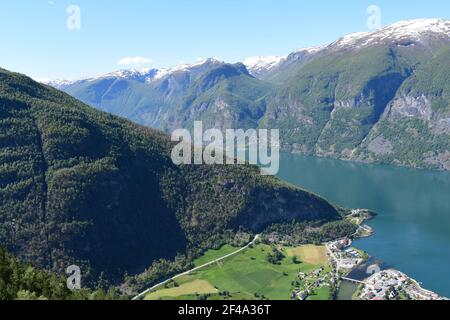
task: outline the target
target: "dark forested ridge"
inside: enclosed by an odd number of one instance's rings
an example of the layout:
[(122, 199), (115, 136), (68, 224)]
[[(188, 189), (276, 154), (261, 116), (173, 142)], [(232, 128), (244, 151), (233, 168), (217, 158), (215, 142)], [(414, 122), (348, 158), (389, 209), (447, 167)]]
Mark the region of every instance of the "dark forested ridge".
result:
[(3, 300), (103, 300), (126, 299), (126, 296), (120, 296), (114, 288), (106, 290), (100, 287), (94, 291), (86, 288), (78, 291), (72, 291), (67, 288), (66, 280), (62, 277), (50, 272), (38, 269), (29, 264), (23, 263), (7, 252), (4, 248), (0, 247), (0, 301)]
[(23, 261), (32, 263), (36, 266), (60, 272), (71, 264), (81, 265), (85, 277), (97, 278), (102, 272), (105, 278), (119, 280), (126, 273), (132, 274), (141, 271), (157, 259), (164, 258), (171, 259), (177, 254), (205, 243), (231, 229), (244, 228), (256, 232), (273, 223), (288, 221), (336, 220), (340, 218), (338, 210), (323, 199), (285, 184), (274, 178), (260, 176), (258, 168), (249, 166), (175, 166), (170, 159), (171, 143), (166, 135), (91, 108), (64, 93), (37, 83), (27, 77), (0, 69), (0, 244)]

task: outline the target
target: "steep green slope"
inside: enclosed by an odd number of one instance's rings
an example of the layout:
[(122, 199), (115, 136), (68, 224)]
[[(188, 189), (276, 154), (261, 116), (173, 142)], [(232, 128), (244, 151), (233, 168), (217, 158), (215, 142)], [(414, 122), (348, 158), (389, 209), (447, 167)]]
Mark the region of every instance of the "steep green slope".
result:
[(250, 75), (244, 65), (240, 64), (224, 64), (207, 72), (195, 82), (188, 92), (186, 96), (171, 117), (171, 121), (169, 121), (168, 128), (188, 128), (192, 127), (193, 120), (202, 121), (204, 126), (210, 128), (228, 129), (229, 128), (256, 128), (260, 119), (266, 111), (265, 98), (273, 91), (270, 85), (257, 79)]
[[(101, 110), (120, 116), (125, 117), (138, 123), (145, 124), (152, 127), (160, 127), (161, 120), (158, 116), (161, 110), (169, 111), (177, 97), (165, 97), (165, 83), (156, 83), (152, 86), (140, 81), (133, 79), (122, 79), (109, 78), (79, 83), (66, 89), (66, 92), (89, 105)], [(141, 112), (145, 109), (145, 113)]]
[(165, 77), (148, 81), (144, 77), (129, 76), (123, 77), (115, 75), (108, 75), (98, 79), (79, 81), (68, 86), (64, 91), (75, 97), (85, 103), (98, 109), (127, 118), (137, 123), (154, 128), (164, 128), (168, 115), (173, 114), (175, 107), (179, 106), (188, 93), (190, 89), (197, 80), (207, 72), (223, 64), (215, 59), (209, 59), (204, 62), (188, 69), (175, 70)]
[(450, 170), (450, 46), (439, 51), (425, 63), (419, 66), (413, 75), (404, 82), (382, 118), (361, 146), (356, 150), (356, 155), (362, 160), (367, 160), (385, 163), (393, 163), (417, 167)]
[(413, 91), (424, 94), (432, 100), (433, 112), (442, 113), (450, 111), (450, 46), (437, 52), (433, 58), (423, 65), (415, 72), (414, 76), (407, 80), (400, 90), (408, 92)]
[(257, 168), (249, 166), (175, 166), (170, 159), (171, 145), (167, 136), (93, 109), (61, 92), (38, 84), (24, 76), (0, 70), (0, 242), (20, 258), (38, 266), (60, 271), (72, 264), (83, 266), (84, 276), (91, 279), (104, 272), (106, 278), (118, 279), (126, 272), (132, 273), (140, 271), (158, 258), (173, 258), (177, 253), (213, 242), (226, 230), (242, 227), (257, 231), (274, 222), (298, 220), (332, 220), (340, 217), (336, 208), (316, 196), (284, 184), (274, 178), (262, 177)]
[(384, 111), (386, 106), (409, 73), (409, 65), (403, 63), (403, 59), (397, 51), (385, 46), (379, 46), (348, 55), (344, 53), (333, 53), (317, 59), (306, 65), (302, 66), (287, 79), (270, 105), (269, 110), (266, 114), (264, 123), (271, 127), (278, 127), (282, 128), (283, 143), (297, 151), (335, 156), (344, 156), (346, 152), (358, 146)]

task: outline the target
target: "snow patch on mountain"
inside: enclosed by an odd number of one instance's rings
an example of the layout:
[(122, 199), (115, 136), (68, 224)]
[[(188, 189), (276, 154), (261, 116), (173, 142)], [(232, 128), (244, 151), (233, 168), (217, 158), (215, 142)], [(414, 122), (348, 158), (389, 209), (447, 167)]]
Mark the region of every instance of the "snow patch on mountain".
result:
[(442, 33), (446, 34), (450, 37), (450, 21), (446, 20), (438, 19), (418, 19), (416, 20), (407, 20), (398, 22), (391, 25), (381, 30), (381, 32), (386, 36), (417, 36), (425, 32)]
[(247, 68), (251, 75), (257, 76), (262, 73), (270, 71), (276, 67), (286, 59), (286, 57), (274, 56), (256, 56), (254, 57), (250, 57), (244, 60), (243, 63)]
[(339, 39), (328, 46), (329, 49), (358, 48), (370, 45), (382, 43), (388, 41), (399, 41), (406, 40), (419, 42), (426, 36), (434, 34), (445, 38), (446, 37), (450, 40), (450, 20), (434, 19), (418, 19), (414, 20), (406, 20), (395, 23), (376, 31), (370, 32), (360, 32), (347, 35)]
[(292, 53), (294, 54), (299, 53), (314, 54), (322, 50), (323, 48), (323, 46), (319, 46), (315, 47), (303, 48), (297, 50)]
[(336, 41), (332, 43), (329, 47), (342, 47), (351, 46), (355, 44), (359, 41), (360, 41), (366, 37), (371, 34), (368, 32), (359, 32), (355, 33), (349, 34), (340, 38)]
[(200, 67), (207, 63), (212, 63), (219, 64), (224, 62), (214, 58), (210, 58), (191, 64), (183, 64), (175, 66), (169, 69), (161, 68), (162, 69), (146, 68), (140, 70), (134, 69), (129, 69), (119, 70), (98, 76), (81, 78), (73, 80), (56, 80), (40, 79), (39, 82), (40, 82), (58, 89), (63, 90), (77, 83), (86, 82), (91, 82), (106, 79), (119, 79), (134, 80), (149, 83), (159, 80), (178, 72), (189, 72), (196, 67)]
[(182, 64), (169, 69), (167, 73), (170, 74), (177, 72), (182, 72), (189, 71), (194, 68), (202, 66), (208, 63), (212, 63), (219, 64), (224, 62), (219, 60), (220, 59), (213, 58), (209, 58), (200, 61), (196, 63), (190, 64)]
[(37, 79), (37, 81), (41, 83), (55, 88), (61, 90), (63, 90), (77, 83), (88, 81), (93, 78), (89, 78), (85, 77), (87, 78), (82, 78), (71, 80), (55, 79), (57, 80)]

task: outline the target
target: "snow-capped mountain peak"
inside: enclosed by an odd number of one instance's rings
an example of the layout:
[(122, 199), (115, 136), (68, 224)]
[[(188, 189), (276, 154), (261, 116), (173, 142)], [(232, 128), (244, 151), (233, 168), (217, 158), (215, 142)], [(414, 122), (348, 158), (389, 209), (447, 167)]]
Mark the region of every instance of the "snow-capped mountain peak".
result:
[(84, 81), (84, 79), (70, 80), (65, 80), (57, 79), (53, 80), (43, 79), (36, 79), (36, 81), (58, 89), (61, 90), (63, 90), (68, 87), (78, 82), (83, 81)]
[(385, 35), (409, 36), (413, 36), (418, 35), (425, 32), (442, 33), (446, 34), (450, 36), (450, 21), (441, 19), (417, 19), (415, 20), (406, 20), (402, 21), (392, 24), (381, 30)]
[(145, 68), (140, 70), (134, 69), (124, 69), (92, 77), (87, 77), (71, 80), (52, 80), (42, 79), (37, 81), (49, 85), (58, 89), (63, 90), (77, 83), (86, 82), (91, 82), (106, 79), (118, 79), (135, 80), (150, 83), (175, 73), (182, 72), (189, 72), (195, 68), (200, 67), (208, 63), (217, 64), (224, 63), (216, 58), (210, 58), (191, 64), (181, 64), (168, 69), (163, 68), (159, 69), (153, 68)]
[(368, 32), (358, 32), (356, 33), (352, 33), (347, 35), (340, 38), (336, 41), (331, 44), (330, 46), (334, 46), (341, 47), (350, 46), (354, 44), (371, 34)]
[(441, 39), (450, 39), (450, 21), (439, 19), (418, 19), (414, 20), (407, 20), (398, 22), (372, 32), (360, 32), (349, 34), (326, 46), (304, 48), (294, 51), (286, 57), (272, 56), (259, 56), (247, 58), (243, 62), (251, 74), (257, 77), (263, 76), (278, 67), (289, 65), (291, 63), (301, 61), (308, 61), (321, 52), (324, 52), (347, 49), (356, 49), (378, 44), (387, 43), (397, 43), (402, 44), (404, 39), (410, 42), (420, 42), (430, 37)]
[(85, 77), (72, 80), (64, 80), (56, 79), (58, 80), (53, 80), (39, 81), (43, 83), (61, 90), (63, 90), (68, 87), (77, 83), (87, 82), (91, 82), (104, 79), (129, 79), (144, 80), (144, 81), (148, 78), (154, 78), (153, 74), (157, 74), (158, 70), (154, 69), (147, 68), (143, 70), (129, 69), (119, 70), (105, 74), (97, 76), (89, 77)]
[(297, 50), (293, 52), (293, 54), (300, 53), (313, 54), (318, 52), (323, 49), (323, 46), (319, 46), (315, 47), (303, 48)]
[(281, 62), (285, 60), (286, 57), (274, 56), (256, 56), (254, 57), (250, 57), (244, 60), (243, 63), (247, 68), (250, 73), (251, 74), (255, 76), (256, 76), (262, 73), (267, 72), (273, 69), (278, 66)]
[(347, 48), (357, 48), (380, 43), (387, 41), (396, 41), (407, 40), (420, 42), (426, 35), (437, 35), (441, 37), (450, 39), (450, 20), (434, 19), (416, 19), (414, 20), (406, 20), (395, 23), (378, 30), (371, 32), (360, 32), (347, 35), (339, 39), (328, 46), (328, 48), (334, 49)]
[(212, 63), (217, 64), (223, 63), (224, 62), (216, 58), (209, 58), (207, 59), (203, 59), (195, 63), (189, 64), (181, 64), (168, 69), (168, 73), (170, 74), (172, 73), (184, 71), (188, 71), (193, 68), (198, 67), (199, 67), (208, 63)]
[(115, 78), (128, 79), (137, 78), (141, 77), (147, 73), (151, 71), (147, 69), (142, 70), (132, 69), (122, 69), (124, 70), (119, 70), (97, 77), (92, 78), (92, 80), (95, 80), (103, 78)]

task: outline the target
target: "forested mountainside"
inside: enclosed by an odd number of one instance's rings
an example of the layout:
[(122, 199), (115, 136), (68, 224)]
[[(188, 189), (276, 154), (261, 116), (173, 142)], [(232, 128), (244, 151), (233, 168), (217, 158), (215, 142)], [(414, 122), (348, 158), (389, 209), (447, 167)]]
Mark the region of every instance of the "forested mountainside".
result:
[(44, 270), (40, 270), (29, 264), (22, 263), (0, 246), (0, 301), (11, 300), (102, 300), (127, 299), (123, 296), (120, 296), (114, 288), (106, 290), (101, 287), (94, 291), (86, 288), (75, 291), (68, 290), (65, 278)]
[(433, 19), (403, 21), (373, 32), (348, 35), (324, 47), (299, 50), (285, 57), (261, 57), (245, 60), (246, 68), (241, 64), (228, 64), (211, 59), (199, 64), (157, 72), (111, 75), (67, 83), (51, 83), (96, 108), (123, 116), (143, 125), (168, 131), (181, 127), (190, 128), (195, 120), (204, 120), (205, 127), (226, 128), (279, 128), (284, 149), (292, 152), (351, 160), (394, 164), (414, 167), (450, 170), (450, 112), (448, 87), (450, 36), (450, 21)]
[(227, 230), (246, 229), (257, 233), (272, 223), (298, 221), (327, 221), (340, 219), (340, 210), (319, 197), (286, 184), (272, 177), (261, 176), (258, 168), (246, 165), (202, 166), (175, 166), (170, 157), (172, 144), (165, 134), (94, 109), (55, 89), (37, 83), (25, 76), (0, 69), (0, 246), (4, 246), (22, 261), (31, 262), (34, 266), (60, 272), (73, 263), (82, 267), (84, 279), (122, 280), (124, 273), (132, 274), (142, 271), (156, 260), (162, 258), (170, 259), (190, 248), (205, 247), (216, 244)]

